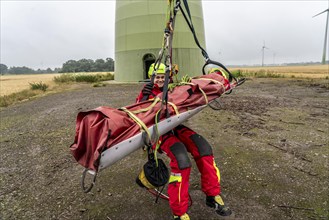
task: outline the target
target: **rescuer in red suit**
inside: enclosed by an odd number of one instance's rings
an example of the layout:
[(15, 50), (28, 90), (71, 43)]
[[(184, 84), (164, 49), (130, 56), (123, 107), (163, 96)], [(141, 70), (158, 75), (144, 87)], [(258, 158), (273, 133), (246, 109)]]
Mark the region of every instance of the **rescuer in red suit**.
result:
[[(228, 216), (232, 213), (230, 209), (224, 205), (224, 203), (220, 195), (220, 172), (215, 163), (212, 148), (208, 142), (203, 137), (184, 125), (179, 125), (171, 131), (161, 136), (159, 140), (160, 142), (160, 148), (170, 159), (170, 164), (171, 172), (169, 180), (168, 189), (169, 203), (175, 219), (182, 219), (186, 220), (190, 219), (187, 213), (188, 209), (189, 195), (188, 191), (189, 187), (189, 178), (191, 170), (191, 161), (188, 152), (192, 155), (196, 163), (201, 174), (201, 187), (206, 196), (206, 204), (216, 210), (216, 213), (222, 216)], [(137, 102), (154, 98), (157, 95), (162, 92), (165, 79), (165, 65), (161, 63), (154, 78), (154, 83), (147, 83), (144, 87), (137, 98)], [(151, 78), (154, 67), (151, 65), (149, 72), (149, 77)]]

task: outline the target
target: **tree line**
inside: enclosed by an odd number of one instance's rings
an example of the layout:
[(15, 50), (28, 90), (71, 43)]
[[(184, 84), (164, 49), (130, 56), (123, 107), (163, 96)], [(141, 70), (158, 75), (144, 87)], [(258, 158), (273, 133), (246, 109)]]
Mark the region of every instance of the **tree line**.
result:
[(114, 60), (111, 58), (106, 58), (105, 60), (101, 59), (96, 59), (95, 61), (91, 59), (81, 59), (77, 61), (75, 60), (71, 60), (67, 61), (63, 64), (61, 68), (57, 68), (51, 69), (52, 68), (43, 69), (39, 69), (35, 70), (31, 68), (25, 66), (21, 67), (17, 67), (13, 66), (8, 68), (8, 66), (4, 64), (0, 64), (0, 73), (3, 74), (23, 74), (46, 73), (60, 73), (83, 72), (105, 72), (114, 71)]
[(73, 60), (70, 60), (64, 63), (60, 72), (64, 73), (69, 72), (99, 72), (114, 71), (114, 60), (111, 58), (106, 58), (105, 60), (101, 59), (96, 59), (95, 61), (91, 59), (81, 59), (77, 61)]

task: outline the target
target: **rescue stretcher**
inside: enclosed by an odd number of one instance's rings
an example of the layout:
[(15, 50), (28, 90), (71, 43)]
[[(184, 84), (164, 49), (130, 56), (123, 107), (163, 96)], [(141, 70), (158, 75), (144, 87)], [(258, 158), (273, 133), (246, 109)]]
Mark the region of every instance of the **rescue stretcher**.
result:
[(231, 83), (219, 72), (215, 72), (210, 74), (192, 78), (190, 82), (180, 84), (175, 86), (172, 91), (168, 91), (168, 96), (166, 105), (161, 101), (162, 92), (154, 99), (138, 103), (117, 109), (106, 107), (100, 107), (90, 111), (84, 112), (80, 112), (77, 117), (76, 126), (76, 133), (74, 143), (69, 147), (72, 153), (77, 162), (86, 168), (83, 174), (82, 186), (85, 192), (90, 190), (93, 184), (88, 189), (84, 185), (84, 177), (88, 171), (94, 175), (94, 181), (98, 172), (108, 167), (144, 146), (146, 141), (151, 141), (156, 136), (162, 135), (184, 122), (205, 108), (210, 103), (222, 95), (242, 83), (238, 81)]

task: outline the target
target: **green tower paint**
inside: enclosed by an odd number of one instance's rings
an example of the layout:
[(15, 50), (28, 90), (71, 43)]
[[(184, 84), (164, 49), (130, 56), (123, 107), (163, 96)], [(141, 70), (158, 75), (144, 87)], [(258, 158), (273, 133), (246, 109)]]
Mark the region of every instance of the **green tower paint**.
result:
[[(163, 37), (163, 33), (166, 23), (167, 0), (116, 0), (115, 40), (115, 80), (121, 82), (135, 82), (146, 79), (148, 68), (158, 55), (160, 49), (162, 45)], [(173, 44), (173, 63), (178, 64), (180, 76), (188, 74), (190, 76), (200, 75), (204, 60), (199, 49), (195, 43), (192, 35), (180, 11), (179, 11), (176, 19)], [(202, 5), (201, 0), (189, 0), (189, 6), (191, 11), (193, 24), (201, 46), (205, 47), (204, 27)]]

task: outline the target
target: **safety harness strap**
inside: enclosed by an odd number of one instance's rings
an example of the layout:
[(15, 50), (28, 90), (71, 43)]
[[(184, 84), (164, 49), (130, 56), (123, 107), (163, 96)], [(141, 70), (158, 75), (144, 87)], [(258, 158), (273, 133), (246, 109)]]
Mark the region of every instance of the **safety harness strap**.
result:
[[(218, 62), (211, 60), (210, 59), (206, 51), (200, 44), (198, 39), (193, 25), (192, 18), (188, 4), (187, 0), (183, 0), (184, 6), (186, 10), (186, 13), (185, 12), (180, 4), (179, 7), (187, 24), (189, 27), (193, 35), (195, 42), (200, 49), (205, 60), (206, 61), (203, 67), (203, 75), (207, 75), (206, 74), (204, 70), (207, 65), (212, 64), (220, 66), (222, 68), (228, 73), (230, 82), (233, 80), (237, 81), (237, 80), (227, 68), (222, 64)], [(188, 17), (186, 16), (188, 15)], [(187, 13), (187, 15), (186, 14)]]
[(205, 60), (208, 60), (209, 58), (209, 57), (206, 51), (200, 44), (196, 34), (195, 31), (193, 24), (191, 15), (190, 10), (188, 5), (187, 0), (183, 0), (184, 6), (188, 15), (188, 18), (186, 15), (181, 5), (179, 5), (179, 7), (187, 24), (189, 27), (193, 35), (195, 42), (202, 52), (202, 54)]

